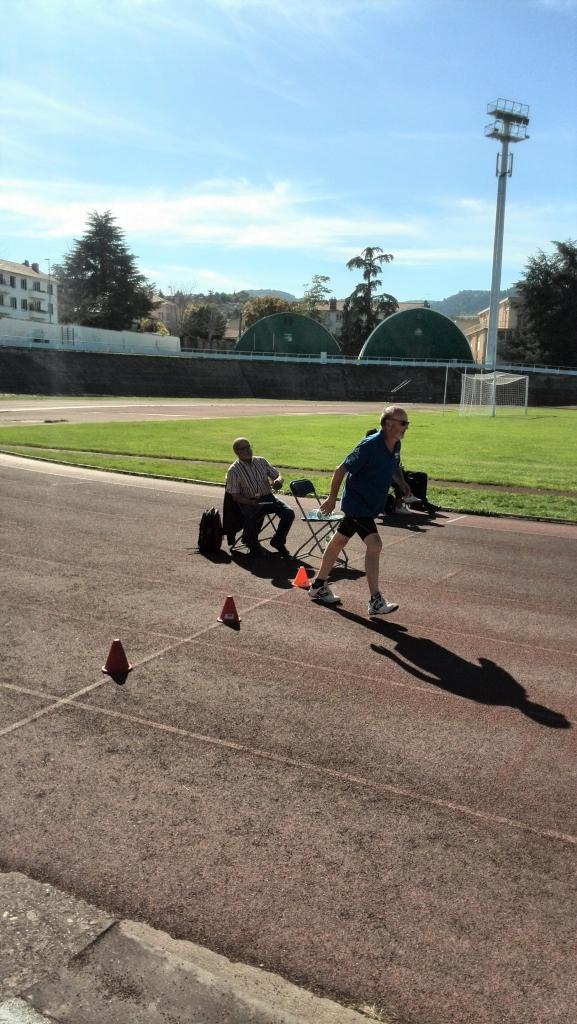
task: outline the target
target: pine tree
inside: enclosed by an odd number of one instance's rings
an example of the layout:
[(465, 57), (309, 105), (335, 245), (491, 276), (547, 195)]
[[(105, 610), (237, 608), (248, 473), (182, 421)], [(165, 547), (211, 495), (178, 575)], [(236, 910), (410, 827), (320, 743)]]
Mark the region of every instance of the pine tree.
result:
[[(525, 360), (572, 367), (577, 365), (577, 243), (571, 239), (564, 242), (554, 242), (557, 252), (549, 256), (541, 251), (528, 261), (525, 277), (516, 284), (517, 294), (515, 302), (519, 315), (519, 326), (517, 330), (517, 350)], [(500, 349), (499, 357), (504, 358), (507, 353)]]
[(88, 229), (82, 238), (75, 240), (73, 248), (65, 257), (62, 264), (54, 267), (53, 272), (59, 284), (59, 300), (60, 318), (62, 322), (119, 330), (130, 328), (135, 321), (148, 315), (154, 305), (152, 298), (153, 287), (136, 268), (136, 259), (129, 251), (124, 242), (124, 235), (110, 211), (100, 214), (93, 210), (88, 217)]

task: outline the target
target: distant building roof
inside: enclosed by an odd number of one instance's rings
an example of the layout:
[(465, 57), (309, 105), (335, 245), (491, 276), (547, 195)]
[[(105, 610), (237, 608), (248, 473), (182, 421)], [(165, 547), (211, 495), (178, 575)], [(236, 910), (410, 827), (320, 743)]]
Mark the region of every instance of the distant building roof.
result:
[(430, 309), (421, 307), (403, 310), (388, 317), (375, 328), (365, 343), (359, 355), (358, 359), (375, 358), (405, 358), (473, 361), (471, 350), (466, 337), (455, 323), (446, 316)]
[[(499, 303), (499, 307), (510, 305), (508, 306), (514, 305), (514, 301), (515, 297), (509, 296), (500, 299)], [(490, 307), (487, 307), (479, 311), (478, 315), (488, 314), (490, 311)]]
[(17, 262), (0, 259), (0, 271), (4, 271), (10, 274), (22, 274), (26, 276), (34, 276), (38, 278), (48, 280), (51, 276), (39, 270), (39, 265), (36, 263), (31, 264), (23, 262)]
[[(342, 311), (346, 300), (338, 299), (333, 299), (328, 301), (318, 303), (318, 309), (324, 312), (337, 310), (338, 311)], [(398, 303), (399, 311), (404, 309), (421, 308), (425, 307), (426, 300), (409, 300)]]
[(252, 324), (240, 337), (235, 347), (235, 351), (286, 354), (318, 354), (324, 352), (340, 356), (342, 350), (335, 338), (323, 325), (304, 315), (290, 312), (282, 312), (265, 317)]
[(426, 308), (426, 300), (406, 300), (404, 301), (399, 301), (398, 306), (398, 311), (403, 311), (408, 309), (421, 308)]

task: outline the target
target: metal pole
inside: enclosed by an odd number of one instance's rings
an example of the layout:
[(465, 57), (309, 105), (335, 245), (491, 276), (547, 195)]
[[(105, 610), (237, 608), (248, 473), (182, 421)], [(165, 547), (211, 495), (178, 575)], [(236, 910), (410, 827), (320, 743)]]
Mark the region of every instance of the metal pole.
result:
[[(527, 138), (526, 128), (529, 123), (529, 106), (500, 97), (488, 106), (486, 111), (496, 119), (485, 128), (485, 136), (501, 140), (501, 152), (496, 159), (496, 172), (498, 183), (491, 289), (488, 326), (484, 362), (485, 366), (493, 371), (494, 379), (496, 370), (500, 292), (506, 192), (506, 179), (512, 175), (512, 158), (509, 154), (509, 143), (522, 141)], [(493, 415), (495, 414), (495, 384), (494, 382)]]
[[(510, 174), (509, 161), (509, 143), (507, 138), (503, 137), (500, 158), (497, 154), (497, 171), (498, 183), (492, 275), (487, 344), (485, 361), (495, 374), (497, 358), (497, 340), (500, 296), (504, 223), (507, 178)], [(493, 388), (493, 402), (492, 415), (495, 416), (495, 388)]]
[(509, 161), (509, 143), (505, 137), (502, 141), (501, 154), (497, 156), (497, 169), (498, 183), (492, 275), (487, 344), (485, 363), (495, 369), (497, 354), (497, 335), (500, 293), (504, 223), (507, 178), (510, 174)]
[(448, 363), (446, 367), (445, 380), (444, 390), (443, 411), (443, 416), (445, 412), (446, 401), (447, 391), (448, 369)]

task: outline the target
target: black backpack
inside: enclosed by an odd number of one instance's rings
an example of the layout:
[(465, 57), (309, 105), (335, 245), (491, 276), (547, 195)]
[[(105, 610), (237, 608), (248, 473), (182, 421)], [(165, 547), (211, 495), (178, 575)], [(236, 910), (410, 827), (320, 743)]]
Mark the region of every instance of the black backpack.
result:
[[(426, 473), (403, 470), (404, 479), (410, 487), (413, 495), (420, 500), (420, 505), (409, 506), (425, 512), (431, 515), (435, 514), (437, 507), (427, 500), (427, 495), (428, 477)], [(389, 491), (385, 502), (384, 515), (390, 515), (394, 514), (396, 505), (395, 495)]]
[(428, 478), (427, 473), (419, 472), (404, 471), (404, 476), (407, 483), (410, 487), (413, 495), (421, 500), (421, 510), (433, 514), (437, 511), (437, 507), (427, 500), (427, 494)]
[(218, 553), (221, 548), (223, 535), (223, 531), (221, 517), (219, 511), (214, 507), (205, 511), (202, 515), (199, 528), (198, 541), (198, 549), (200, 553), (208, 555)]

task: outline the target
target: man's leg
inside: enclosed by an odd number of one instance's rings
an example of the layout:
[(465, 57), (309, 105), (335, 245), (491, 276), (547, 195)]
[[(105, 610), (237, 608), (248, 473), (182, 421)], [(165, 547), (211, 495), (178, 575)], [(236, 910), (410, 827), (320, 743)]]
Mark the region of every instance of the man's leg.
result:
[(274, 516), (278, 516), (278, 523), (276, 527), (274, 536), (269, 541), (270, 545), (274, 548), (283, 556), (290, 556), (285, 546), (285, 542), (289, 531), (294, 521), (295, 515), (294, 511), (284, 502), (272, 495), (259, 502), (259, 507), (262, 515), (268, 514)]
[(403, 506), (403, 497), (402, 492), (399, 486), (393, 480), (392, 484), (392, 488), (394, 493), (394, 501), (395, 511), (399, 511)]
[(341, 599), (333, 593), (327, 583), (327, 578), (339, 555), (349, 541), (350, 537), (338, 532), (336, 532), (325, 549), (318, 573), (312, 581), (309, 591), (309, 597), (315, 602), (330, 605), (341, 604)]
[(339, 555), (351, 538), (336, 531), (331, 540), (325, 549), (319, 570), (313, 582), (317, 580), (326, 581)]
[(395, 611), (398, 607), (397, 603), (387, 601), (382, 595), (379, 588), (379, 566), (382, 542), (378, 532), (371, 533), (363, 538), (366, 546), (365, 561), (366, 576), (370, 597), (368, 607), (369, 616), (385, 614)]
[(371, 596), (379, 592), (379, 564), (382, 547), (382, 542), (378, 533), (370, 533), (363, 539), (366, 546), (365, 561), (365, 567), (367, 583), (369, 588), (369, 592)]
[(240, 506), (244, 524), (242, 537), (243, 541), (249, 549), (258, 548), (259, 544), (258, 537), (262, 515), (260, 508), (254, 506), (244, 505)]
[(284, 546), (289, 531), (294, 521), (295, 517), (294, 510), (283, 501), (275, 496), (267, 497), (266, 501), (260, 503), (260, 507), (262, 512), (278, 516), (279, 521), (273, 539), (278, 546)]

